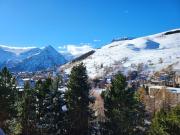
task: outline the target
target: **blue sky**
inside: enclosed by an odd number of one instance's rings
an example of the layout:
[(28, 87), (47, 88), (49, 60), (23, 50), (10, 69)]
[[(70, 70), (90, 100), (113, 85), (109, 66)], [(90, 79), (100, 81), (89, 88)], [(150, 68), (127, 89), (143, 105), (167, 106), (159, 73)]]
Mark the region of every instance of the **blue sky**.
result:
[(59, 46), (65, 49), (67, 45), (74, 45), (81, 46), (84, 44), (90, 45), (94, 47), (99, 47), (110, 42), (113, 38), (126, 36), (135, 37), (157, 33), (176, 28), (180, 28), (180, 0), (0, 0), (0, 44), (15, 46), (35, 46), (40, 47), (48, 45), (53, 45), (57, 50)]

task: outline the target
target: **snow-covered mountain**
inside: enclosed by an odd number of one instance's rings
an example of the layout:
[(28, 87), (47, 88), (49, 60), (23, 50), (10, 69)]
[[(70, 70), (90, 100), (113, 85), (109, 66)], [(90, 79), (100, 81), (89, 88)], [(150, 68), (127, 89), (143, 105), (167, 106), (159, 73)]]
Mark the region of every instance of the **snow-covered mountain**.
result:
[(16, 47), (0, 46), (1, 59), (0, 60), (0, 67), (2, 67), (7, 66), (10, 70), (15, 71), (36, 71), (45, 69), (64, 64), (66, 61), (64, 57), (59, 53), (51, 46), (44, 47), (43, 49), (33, 47), (29, 47), (25, 48)]
[(39, 48), (33, 48), (29, 50), (24, 52), (20, 53), (18, 57), (20, 58), (18, 59), (24, 59), (32, 56), (41, 52), (41, 49)]
[(15, 56), (15, 54), (11, 52), (9, 52), (5, 50), (4, 51), (1, 47), (0, 49), (0, 65), (4, 63), (4, 62), (9, 60), (10, 59), (14, 58)]
[(61, 51), (61, 55), (68, 61), (71, 61), (75, 58), (77, 57), (68, 52), (64, 52), (62, 53)]
[(47, 46), (38, 53), (30, 57), (28, 57), (11, 69), (13, 71), (36, 71), (49, 68), (56, 66), (58, 66), (64, 64), (66, 61), (64, 57), (59, 53), (51, 46)]
[(170, 65), (177, 65), (177, 63), (180, 63), (180, 29), (170, 30), (172, 31), (163, 32), (158, 34), (137, 38), (133, 39), (129, 39), (117, 41), (114, 41), (111, 43), (102, 47), (101, 49), (97, 49), (94, 51), (97, 51), (83, 60), (76, 62), (72, 63), (72, 62), (67, 64), (60, 68), (64, 68), (66, 72), (70, 72), (72, 66), (80, 62), (82, 62), (86, 65), (88, 74), (91, 78), (100, 77), (105, 75), (114, 73), (119, 71), (123, 71), (126, 74), (128, 71), (137, 70), (140, 66), (144, 72), (145, 71), (149, 72), (161, 70), (163, 68), (165, 68)]

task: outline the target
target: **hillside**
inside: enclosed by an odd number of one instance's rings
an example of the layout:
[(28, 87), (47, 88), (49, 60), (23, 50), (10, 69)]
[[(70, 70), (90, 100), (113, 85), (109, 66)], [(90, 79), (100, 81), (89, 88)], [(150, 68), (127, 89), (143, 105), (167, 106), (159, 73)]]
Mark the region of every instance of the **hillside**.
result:
[(140, 67), (142, 71), (146, 72), (150, 72), (157, 71), (170, 65), (176, 64), (180, 62), (180, 29), (175, 29), (177, 30), (173, 30), (160, 33), (153, 35), (138, 38), (115, 41), (109, 44), (104, 46), (100, 49), (96, 49), (94, 53), (88, 57), (83, 60), (78, 61), (74, 63), (70, 63), (65, 65), (62, 67), (66, 72), (70, 72), (72, 66), (80, 62), (82, 62), (86, 65), (88, 74), (91, 78), (99, 77), (110, 74), (115, 73), (119, 71), (123, 71), (125, 75), (128, 71), (137, 70), (141, 70), (139, 69)]

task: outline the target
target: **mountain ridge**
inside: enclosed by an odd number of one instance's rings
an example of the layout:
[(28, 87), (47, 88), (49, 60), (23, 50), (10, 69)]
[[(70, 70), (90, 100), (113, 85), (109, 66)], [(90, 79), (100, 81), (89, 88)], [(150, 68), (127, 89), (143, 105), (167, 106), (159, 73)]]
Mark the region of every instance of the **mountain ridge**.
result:
[[(14, 72), (25, 71), (37, 71), (42, 70), (53, 67), (54, 66), (58, 66), (63, 64), (67, 62), (63, 56), (52, 47), (52, 46), (49, 45), (41, 49), (36, 47), (30, 48), (21, 49), (21, 48), (12, 48), (14, 49), (12, 52), (12, 49), (7, 47), (10, 51), (9, 52), (2, 49), (5, 49), (0, 46), (0, 50), (2, 50), (11, 54), (13, 54), (13, 56), (8, 59), (4, 59), (4, 60), (1, 64), (1, 68), (5, 66), (7, 66), (10, 70)], [(16, 53), (20, 51), (18, 50), (22, 50), (21, 51), (21, 53)], [(17, 52), (12, 53), (14, 52), (13, 51), (14, 51), (18, 51)]]

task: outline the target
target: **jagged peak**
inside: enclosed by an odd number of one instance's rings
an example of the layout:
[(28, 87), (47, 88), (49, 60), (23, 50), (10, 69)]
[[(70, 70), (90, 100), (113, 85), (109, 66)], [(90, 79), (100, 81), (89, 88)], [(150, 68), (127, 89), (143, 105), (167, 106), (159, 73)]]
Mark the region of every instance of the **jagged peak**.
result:
[(44, 47), (47, 48), (52, 48), (50, 49), (54, 48), (53, 49), (55, 48), (51, 45), (47, 45), (47, 46)]
[(42, 53), (43, 51), (47, 51), (50, 52), (48, 51), (53, 52), (57, 52), (57, 51), (53, 46), (49, 45), (47, 46), (46, 46), (42, 48)]

